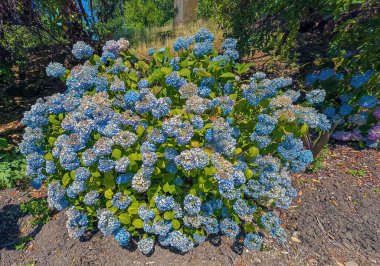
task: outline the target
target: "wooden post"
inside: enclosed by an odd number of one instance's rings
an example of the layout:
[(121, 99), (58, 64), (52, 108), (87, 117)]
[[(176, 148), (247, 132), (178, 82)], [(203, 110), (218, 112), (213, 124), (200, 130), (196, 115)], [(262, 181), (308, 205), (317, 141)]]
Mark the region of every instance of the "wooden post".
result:
[(186, 24), (196, 21), (197, 17), (197, 8), (198, 0), (174, 0), (174, 27), (175, 27)]

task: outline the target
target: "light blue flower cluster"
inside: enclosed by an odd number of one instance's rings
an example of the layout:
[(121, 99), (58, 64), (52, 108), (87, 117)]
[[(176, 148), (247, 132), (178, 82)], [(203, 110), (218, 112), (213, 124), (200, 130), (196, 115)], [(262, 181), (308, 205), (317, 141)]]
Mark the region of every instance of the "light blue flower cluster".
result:
[(188, 49), (190, 45), (194, 43), (194, 37), (190, 36), (191, 37), (185, 37), (187, 38), (181, 37), (177, 38), (173, 44), (173, 48), (175, 51), (186, 50)]
[(79, 41), (73, 45), (72, 54), (78, 59), (87, 58), (93, 55), (93, 48), (89, 45), (82, 41)]
[(71, 207), (65, 211), (68, 218), (66, 224), (66, 226), (68, 230), (69, 235), (74, 238), (79, 238), (84, 234), (87, 229), (88, 223), (88, 219), (86, 215), (82, 213), (75, 209), (75, 207)]
[(47, 76), (55, 77), (59, 77), (63, 75), (64, 74), (66, 69), (62, 64), (55, 62), (51, 63), (46, 67), (46, 72)]
[(309, 103), (313, 104), (317, 104), (323, 102), (326, 96), (326, 91), (324, 90), (317, 89), (312, 91), (307, 94), (306, 95), (306, 99)]
[[(180, 38), (174, 43), (176, 56), (167, 49), (148, 50), (153, 59), (141, 70), (142, 59), (125, 48), (130, 45), (126, 40), (106, 41), (101, 57), (95, 56), (59, 77), (66, 79), (67, 91), (37, 101), (23, 119), (26, 129), (20, 149), (26, 156), (28, 176), (33, 178), (31, 185), (37, 189), (45, 182), (48, 188), (48, 206), (61, 210), (68, 208), (68, 229), (71, 236), (80, 237), (91, 222), (97, 222), (98, 229), (106, 236), (111, 236), (123, 247), (128, 246), (132, 238), (139, 237), (138, 248), (147, 255), (153, 252), (155, 239), (162, 245), (184, 253), (205, 240), (208, 235), (221, 233), (233, 238), (246, 232), (245, 244), (248, 248), (261, 249), (263, 236), (267, 234), (257, 222), (261, 216), (274, 208), (288, 208), (295, 194), (288, 172), (304, 170), (313, 158), (310, 151), (304, 149), (297, 134), (284, 136), (290, 125), (298, 130), (305, 124), (314, 129), (330, 127), (326, 117), (312, 108), (295, 104), (300, 95), (294, 91), (280, 91), (293, 83), (289, 78), (268, 79), (264, 73), (258, 71), (249, 79), (240, 79), (234, 59), (238, 57), (235, 39), (227, 39), (222, 43), (223, 56), (213, 49), (213, 34), (202, 28), (194, 37)], [(285, 236), (278, 219), (271, 217), (260, 222), (271, 234), (282, 242)], [(251, 223), (254, 227), (250, 231), (242, 230), (244, 223)], [(314, 101), (321, 96), (317, 93), (308, 97)], [(125, 58), (134, 58), (129, 62), (124, 62)], [(367, 104), (371, 99), (363, 99)]]

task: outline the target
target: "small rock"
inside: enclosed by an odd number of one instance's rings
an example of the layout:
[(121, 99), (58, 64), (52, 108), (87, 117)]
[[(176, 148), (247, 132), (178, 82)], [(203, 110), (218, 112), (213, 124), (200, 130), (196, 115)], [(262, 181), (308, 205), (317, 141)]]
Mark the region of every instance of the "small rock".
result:
[(346, 266), (358, 266), (358, 264), (357, 263), (353, 261), (350, 261), (343, 264)]

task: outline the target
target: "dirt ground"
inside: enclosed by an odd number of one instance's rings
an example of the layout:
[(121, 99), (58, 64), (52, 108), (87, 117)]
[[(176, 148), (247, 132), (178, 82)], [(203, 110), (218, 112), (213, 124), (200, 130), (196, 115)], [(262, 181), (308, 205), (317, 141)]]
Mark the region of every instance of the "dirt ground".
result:
[[(65, 223), (66, 219), (63, 213), (55, 214), (52, 220), (43, 227), (29, 228), (27, 221), (31, 218), (20, 213), (19, 204), (27, 199), (28, 192), (15, 190), (0, 190), (0, 265), (145, 265), (153, 264), (158, 265), (343, 265), (347, 266), (364, 265), (380, 265), (380, 152), (372, 150), (357, 150), (343, 146), (336, 146), (331, 149), (325, 161), (325, 167), (316, 172), (294, 176), (294, 184), (299, 192), (290, 209), (281, 213), (288, 236), (288, 244), (280, 246), (269, 241), (267, 250), (260, 252), (255, 252), (237, 247), (231, 248), (232, 242), (222, 236), (221, 241), (206, 242), (183, 256), (157, 246), (153, 255), (145, 257), (134, 246), (130, 251), (119, 247), (112, 238), (103, 236), (98, 232), (81, 242), (70, 238), (66, 232)], [(16, 251), (14, 245), (20, 235), (33, 235), (34, 239), (22, 250)]]

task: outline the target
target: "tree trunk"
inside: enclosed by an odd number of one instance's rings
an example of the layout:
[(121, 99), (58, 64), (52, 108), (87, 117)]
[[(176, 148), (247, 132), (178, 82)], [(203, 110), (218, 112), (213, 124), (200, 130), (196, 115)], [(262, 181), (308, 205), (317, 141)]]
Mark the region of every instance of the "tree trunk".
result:
[(174, 0), (174, 27), (187, 24), (191, 22), (196, 21), (197, 17), (197, 10), (198, 0)]

